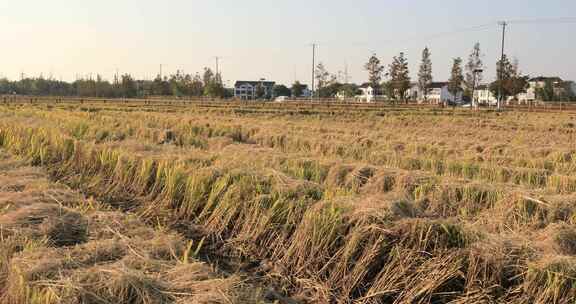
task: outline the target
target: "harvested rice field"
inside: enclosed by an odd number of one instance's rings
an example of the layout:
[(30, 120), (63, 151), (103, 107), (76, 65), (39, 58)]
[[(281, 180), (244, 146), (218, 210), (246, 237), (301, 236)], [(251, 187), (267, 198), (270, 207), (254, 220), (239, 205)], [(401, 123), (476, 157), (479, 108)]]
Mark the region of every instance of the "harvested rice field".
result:
[(247, 287), (240, 276), (218, 273), (209, 265), (198, 260), (200, 245), (162, 227), (150, 227), (136, 215), (115, 210), (91, 198), (87, 198), (65, 185), (49, 181), (48, 173), (37, 167), (31, 167), (0, 150), (0, 205), (2, 209), (0, 216), (1, 237), (0, 252), (0, 281), (2, 293), (0, 300), (4, 303), (229, 303), (233, 301), (257, 300), (258, 293), (249, 294), (241, 289)]
[(573, 303), (576, 296), (576, 112), (500, 112), (397, 106), (379, 107), (263, 103), (77, 102), (6, 103), (0, 105), (0, 303), (363, 303)]

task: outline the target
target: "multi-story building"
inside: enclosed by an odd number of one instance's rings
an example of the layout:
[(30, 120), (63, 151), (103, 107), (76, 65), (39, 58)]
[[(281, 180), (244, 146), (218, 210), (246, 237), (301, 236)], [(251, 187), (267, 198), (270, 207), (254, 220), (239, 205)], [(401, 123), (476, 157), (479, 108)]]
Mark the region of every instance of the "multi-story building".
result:
[(260, 98), (269, 99), (274, 97), (273, 89), (276, 82), (271, 81), (267, 81), (262, 80), (258, 81), (236, 81), (234, 88), (234, 97), (240, 99), (246, 100), (250, 100)]
[(558, 77), (550, 77), (538, 76), (540, 77), (531, 78), (529, 81), (529, 86), (526, 91), (527, 92), (522, 93), (517, 96), (518, 101), (522, 103), (528, 102), (532, 102), (541, 98), (538, 94), (538, 90), (543, 89), (547, 82), (551, 82), (554, 88), (555, 94), (558, 94), (563, 88), (564, 81)]

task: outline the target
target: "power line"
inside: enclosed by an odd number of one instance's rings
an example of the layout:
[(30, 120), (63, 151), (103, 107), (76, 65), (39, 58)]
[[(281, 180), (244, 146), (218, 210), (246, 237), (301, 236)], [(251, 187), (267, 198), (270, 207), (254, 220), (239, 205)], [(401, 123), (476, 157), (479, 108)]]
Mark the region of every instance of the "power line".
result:
[[(387, 44), (398, 43), (403, 43), (416, 41), (420, 41), (428, 39), (432, 39), (455, 35), (463, 33), (483, 31), (495, 28), (497, 24), (493, 23), (479, 25), (463, 28), (459, 28), (449, 31), (442, 32), (429, 34), (422, 34), (409, 36), (405, 38), (399, 39), (381, 40), (376, 42)], [(374, 41), (369, 42), (361, 42), (353, 43), (350, 45), (359, 46), (366, 46), (374, 42)]]
[[(398, 43), (403, 43), (419, 41), (446, 37), (464, 33), (484, 31), (496, 28), (500, 23), (492, 22), (484, 24), (469, 27), (459, 28), (448, 31), (436, 33), (418, 35), (414, 35), (399, 39), (381, 40), (375, 42), (387, 44)], [(506, 20), (507, 24), (513, 24), (517, 25), (526, 24), (565, 24), (576, 23), (576, 17), (558, 17), (554, 18), (544, 18), (522, 19), (516, 19)], [(361, 42), (351, 43), (352, 46), (368, 46), (376, 41), (371, 41), (369, 42)], [(333, 42), (332, 44), (336, 44), (340, 45), (340, 42)]]
[(555, 18), (547, 18), (525, 19), (521, 19), (511, 20), (507, 21), (507, 23), (512, 24), (557, 24), (572, 23), (576, 23), (576, 17), (559, 17)]

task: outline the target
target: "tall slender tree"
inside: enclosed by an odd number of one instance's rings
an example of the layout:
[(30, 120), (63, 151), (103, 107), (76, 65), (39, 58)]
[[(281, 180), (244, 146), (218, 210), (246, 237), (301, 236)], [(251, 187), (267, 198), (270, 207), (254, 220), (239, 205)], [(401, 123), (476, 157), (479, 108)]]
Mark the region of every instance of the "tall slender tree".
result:
[(408, 65), (408, 61), (403, 52), (402, 51), (399, 55), (394, 57), (392, 62), (389, 68), (390, 84), (390, 89), (393, 93), (394, 99), (401, 100), (406, 100), (406, 93), (410, 87), (410, 79)]
[(469, 57), (466, 65), (465, 84), (466, 89), (464, 95), (469, 96), (472, 100), (474, 99), (473, 92), (474, 88), (480, 83), (482, 82), (483, 76), (481, 71), (483, 68), (482, 56), (480, 48), (480, 43), (476, 43)]
[(318, 97), (327, 97), (324, 90), (330, 83), (330, 74), (326, 69), (323, 63), (319, 63), (316, 67), (315, 76), (317, 84), (317, 92)]
[(453, 97), (453, 102), (455, 102), (460, 92), (462, 92), (462, 88), (464, 80), (462, 68), (462, 59), (458, 57), (453, 60), (453, 65), (451, 71), (451, 76), (449, 80), (448, 86), (448, 90)]
[(432, 67), (431, 54), (427, 46), (422, 53), (422, 59), (419, 70), (418, 75), (418, 87), (425, 101), (427, 101), (427, 98), (430, 91), (430, 86), (433, 80), (432, 71)]
[(382, 72), (384, 71), (384, 67), (381, 63), (376, 54), (373, 54), (365, 65), (364, 67), (368, 72), (368, 81), (374, 90), (379, 91), (380, 84), (382, 80)]

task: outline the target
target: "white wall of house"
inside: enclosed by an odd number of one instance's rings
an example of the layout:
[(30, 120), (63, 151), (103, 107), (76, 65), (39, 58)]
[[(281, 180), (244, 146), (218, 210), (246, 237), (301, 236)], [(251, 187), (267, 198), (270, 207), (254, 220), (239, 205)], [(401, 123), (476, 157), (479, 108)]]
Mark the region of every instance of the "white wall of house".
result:
[(536, 100), (536, 87), (534, 87), (532, 83), (529, 87), (526, 91), (526, 92), (518, 94), (518, 96), (517, 97), (519, 102), (531, 102)]
[(480, 89), (476, 89), (474, 93), (474, 97), (476, 101), (477, 100), (479, 104), (490, 105), (494, 105), (497, 103), (497, 99), (491, 91), (487, 88), (482, 88)]
[(360, 95), (356, 96), (356, 98), (366, 102), (369, 103), (373, 102), (375, 97), (375, 91), (371, 86), (367, 86), (369, 87), (360, 88), (360, 90), (362, 93)]
[(438, 104), (450, 102), (461, 102), (463, 97), (463, 92), (461, 91), (455, 95), (449, 92), (447, 84), (440, 88), (434, 87), (436, 88), (431, 88), (425, 98), (429, 103)]
[(424, 94), (421, 95), (423, 95), (422, 99), (423, 99), (430, 103), (437, 104), (442, 103), (442, 88), (430, 88), (427, 94), (424, 97)]
[(426, 100), (427, 103), (436, 104), (440, 104), (450, 102), (461, 102), (463, 97), (463, 92), (460, 92), (455, 96), (449, 92), (447, 84), (441, 87), (437, 87), (429, 88), (428, 93), (424, 97), (424, 92), (419, 89), (417, 85), (412, 85), (407, 93), (407, 98), (413, 99), (417, 99), (418, 103), (422, 103)]

